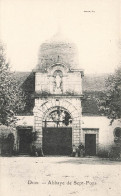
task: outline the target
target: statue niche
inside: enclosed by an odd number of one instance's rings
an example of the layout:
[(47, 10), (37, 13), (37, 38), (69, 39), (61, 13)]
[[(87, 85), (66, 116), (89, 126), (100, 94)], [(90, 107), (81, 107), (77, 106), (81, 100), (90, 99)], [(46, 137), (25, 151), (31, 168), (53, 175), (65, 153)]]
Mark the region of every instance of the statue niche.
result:
[(62, 71), (58, 70), (56, 70), (53, 75), (54, 77), (54, 90), (53, 88), (54, 92), (54, 93), (58, 94), (62, 93), (62, 78), (63, 76)]

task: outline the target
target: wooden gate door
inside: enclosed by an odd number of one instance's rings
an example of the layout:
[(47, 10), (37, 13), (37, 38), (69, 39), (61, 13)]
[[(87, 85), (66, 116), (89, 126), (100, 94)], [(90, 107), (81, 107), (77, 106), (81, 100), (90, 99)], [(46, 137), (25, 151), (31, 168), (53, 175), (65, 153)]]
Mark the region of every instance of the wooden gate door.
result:
[(72, 146), (72, 128), (62, 128), (58, 127), (60, 128), (54, 127), (55, 128), (50, 127), (52, 128), (43, 128), (43, 151), (45, 155), (69, 155), (71, 154)]
[(91, 156), (97, 155), (96, 154), (96, 134), (85, 134), (85, 154)]

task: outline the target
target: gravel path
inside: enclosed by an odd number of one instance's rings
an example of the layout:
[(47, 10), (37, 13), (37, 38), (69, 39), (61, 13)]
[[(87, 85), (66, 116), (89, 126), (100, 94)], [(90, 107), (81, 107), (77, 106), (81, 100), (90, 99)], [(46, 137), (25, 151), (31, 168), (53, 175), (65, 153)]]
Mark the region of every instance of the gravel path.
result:
[(60, 157), (4, 157), (0, 157), (0, 193), (1, 196), (64, 196), (72, 195), (77, 196), (121, 196), (121, 162), (113, 162), (105, 159), (93, 158), (82, 158)]

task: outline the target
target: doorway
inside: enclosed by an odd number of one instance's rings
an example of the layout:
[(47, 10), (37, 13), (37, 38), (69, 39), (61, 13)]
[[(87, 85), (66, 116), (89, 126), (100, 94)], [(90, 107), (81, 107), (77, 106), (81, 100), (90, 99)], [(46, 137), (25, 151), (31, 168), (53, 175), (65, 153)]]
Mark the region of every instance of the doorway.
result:
[(51, 128), (53, 127), (49, 127), (47, 128), (43, 128), (43, 151), (45, 155), (70, 155), (72, 151), (72, 128), (55, 127)]
[(30, 148), (32, 140), (31, 136), (32, 138), (32, 128), (28, 129), (24, 128), (22, 128), (18, 130), (19, 140), (19, 154), (29, 154), (30, 152)]
[(91, 156), (95, 156), (96, 154), (96, 134), (85, 134), (85, 155)]

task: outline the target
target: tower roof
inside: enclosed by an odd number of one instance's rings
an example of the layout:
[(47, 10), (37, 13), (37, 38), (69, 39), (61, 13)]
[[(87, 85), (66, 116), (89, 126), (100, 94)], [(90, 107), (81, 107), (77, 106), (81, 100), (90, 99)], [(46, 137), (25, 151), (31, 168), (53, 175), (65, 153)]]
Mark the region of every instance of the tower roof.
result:
[(37, 69), (41, 71), (45, 71), (46, 70), (55, 64), (59, 64), (58, 63), (65, 65), (66, 67), (70, 69), (70, 68), (75, 69), (73, 68), (78, 68), (79, 61), (78, 60), (78, 52), (76, 44), (69, 40), (70, 39), (65, 38), (63, 34), (59, 32), (57, 32), (51, 39), (47, 40), (43, 43), (41, 44), (39, 52), (39, 57), (38, 62)]
[(54, 43), (73, 43), (73, 41), (68, 38), (59, 30), (58, 30), (56, 34), (54, 34), (51, 38), (46, 40), (44, 43), (51, 43), (49, 44)]

